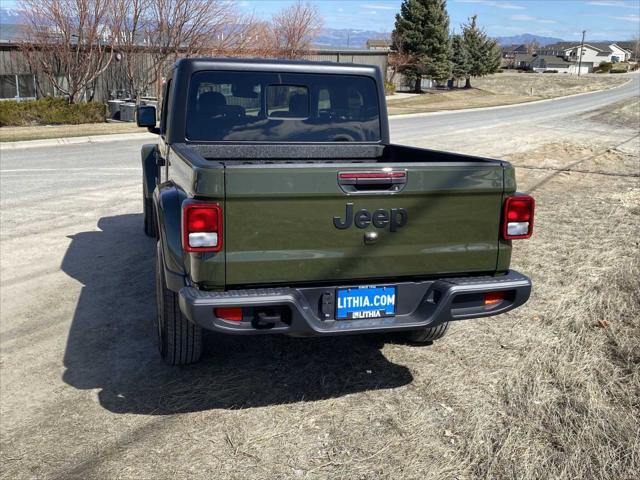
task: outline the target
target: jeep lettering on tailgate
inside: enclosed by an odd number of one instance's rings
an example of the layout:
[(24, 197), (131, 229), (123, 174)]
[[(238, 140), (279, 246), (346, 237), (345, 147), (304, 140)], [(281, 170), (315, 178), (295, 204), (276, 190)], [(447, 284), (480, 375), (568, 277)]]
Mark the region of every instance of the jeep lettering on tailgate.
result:
[(346, 210), (344, 220), (337, 216), (333, 217), (333, 224), (338, 229), (348, 229), (353, 223), (358, 228), (363, 229), (367, 228), (371, 223), (377, 228), (385, 228), (388, 224), (390, 232), (394, 232), (406, 224), (408, 220), (408, 215), (406, 210), (402, 208), (393, 208), (389, 211), (382, 209), (376, 210), (372, 213), (365, 209), (361, 209), (354, 213), (354, 203), (346, 203)]

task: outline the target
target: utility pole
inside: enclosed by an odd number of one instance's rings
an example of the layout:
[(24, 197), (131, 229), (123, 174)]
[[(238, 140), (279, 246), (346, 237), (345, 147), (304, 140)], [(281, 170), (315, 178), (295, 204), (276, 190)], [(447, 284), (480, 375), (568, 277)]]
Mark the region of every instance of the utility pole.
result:
[(582, 75), (581, 74), (581, 70), (582, 58), (584, 46), (584, 42), (586, 30), (583, 30), (582, 33), (582, 39), (580, 49), (579, 61), (579, 65), (578, 76)]

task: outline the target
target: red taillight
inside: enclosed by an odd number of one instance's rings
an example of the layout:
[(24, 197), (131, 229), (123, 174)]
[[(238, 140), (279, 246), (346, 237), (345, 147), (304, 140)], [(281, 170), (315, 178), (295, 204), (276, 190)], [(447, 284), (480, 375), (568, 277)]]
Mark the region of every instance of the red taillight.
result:
[(484, 298), (484, 305), (486, 306), (490, 306), (495, 305), (501, 302), (504, 298), (504, 292), (488, 292), (490, 293), (485, 293)]
[(182, 224), (183, 232), (183, 247), (186, 252), (212, 252), (219, 251), (222, 247), (222, 214), (221, 207), (217, 204), (186, 204), (183, 208)]
[(214, 311), (215, 316), (224, 320), (238, 322), (242, 321), (243, 317), (243, 313), (242, 308), (232, 307), (234, 308), (215, 308)]
[(534, 198), (526, 195), (508, 197), (504, 202), (503, 214), (502, 237), (507, 240), (530, 238), (533, 232), (534, 212), (535, 203)]

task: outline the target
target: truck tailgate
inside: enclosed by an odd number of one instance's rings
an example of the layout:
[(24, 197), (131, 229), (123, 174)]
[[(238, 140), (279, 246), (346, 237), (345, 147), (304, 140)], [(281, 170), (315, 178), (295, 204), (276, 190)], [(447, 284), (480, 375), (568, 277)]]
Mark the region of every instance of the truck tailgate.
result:
[[(236, 164), (228, 162), (225, 169), (225, 223), (224, 246), (226, 257), (226, 284), (234, 285), (379, 279), (402, 277), (495, 271), (498, 253), (499, 229), (503, 189), (503, 167), (499, 162), (367, 163), (298, 163)], [(384, 171), (399, 172), (395, 185), (370, 183), (363, 179)], [(363, 183), (354, 186), (351, 178)]]

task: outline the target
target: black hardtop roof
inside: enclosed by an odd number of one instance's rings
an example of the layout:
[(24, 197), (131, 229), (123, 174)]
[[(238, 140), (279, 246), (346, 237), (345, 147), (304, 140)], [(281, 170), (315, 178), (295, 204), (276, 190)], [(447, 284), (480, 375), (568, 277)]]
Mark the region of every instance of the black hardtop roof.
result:
[(191, 58), (178, 60), (174, 65), (167, 78), (167, 83), (170, 87), (170, 94), (173, 101), (170, 115), (166, 115), (166, 125), (160, 127), (166, 130), (162, 132), (168, 144), (186, 143), (185, 132), (189, 86), (193, 74), (202, 71), (220, 71), (319, 74), (349, 75), (370, 77), (377, 85), (380, 114), (381, 141), (376, 143), (383, 144), (389, 144), (389, 133), (383, 85), (383, 79), (381, 71), (377, 66), (352, 64), (348, 63), (320, 62), (297, 60), (262, 59), (220, 58)]
[(378, 67), (370, 65), (362, 65), (349, 63), (324, 62), (304, 60), (262, 59), (232, 58), (187, 58), (178, 60), (172, 68), (192, 72), (193, 73), (198, 71), (217, 70), (244, 71), (263, 71), (289, 73), (309, 73), (346, 74), (372, 76), (376, 77), (379, 71)]

